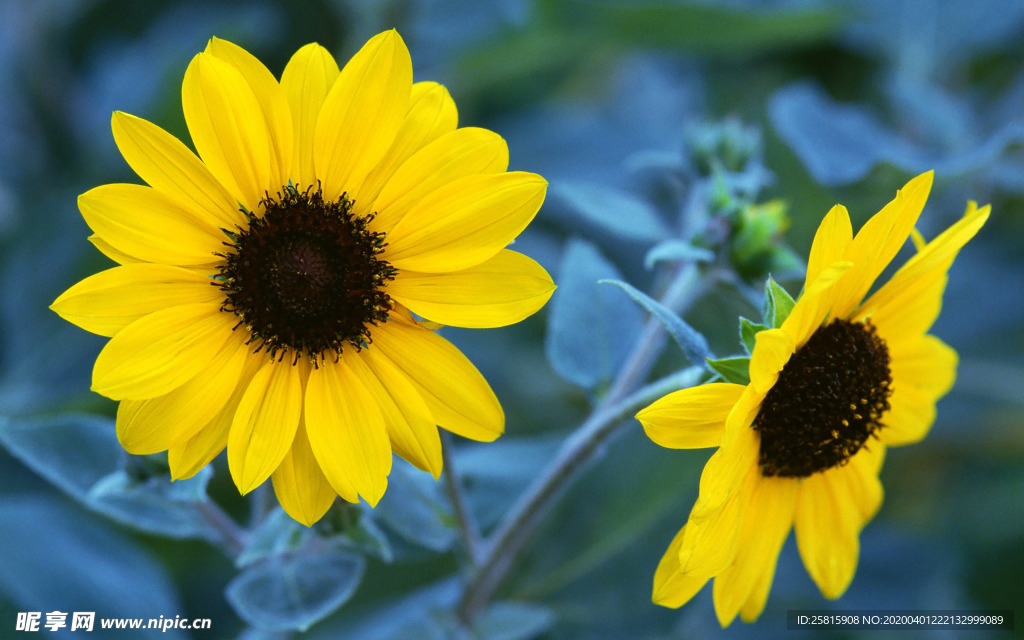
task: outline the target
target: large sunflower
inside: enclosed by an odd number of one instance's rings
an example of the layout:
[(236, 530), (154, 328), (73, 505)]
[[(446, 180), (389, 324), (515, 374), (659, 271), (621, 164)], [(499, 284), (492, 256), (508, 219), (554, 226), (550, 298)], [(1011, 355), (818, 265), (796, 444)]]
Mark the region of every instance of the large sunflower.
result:
[(433, 331), (439, 325), (495, 327), (517, 322), (540, 309), (555, 288), (547, 272), (530, 258), (505, 248), (531, 221), (544, 199), (547, 183), (537, 174), (507, 171), (508, 150), (502, 137), (481, 128), (457, 128), (457, 109), (443, 85), (413, 81), (409, 51), (395, 30), (376, 35), (340, 70), (325, 48), (312, 43), (295, 52), (279, 81), (256, 58), (234, 44), (214, 38), (190, 63), (181, 88), (185, 120), (199, 157), (158, 126), (118, 111), (112, 118), (113, 136), (126, 161), (149, 186), (111, 183), (86, 192), (77, 201), (98, 249), (121, 265), (74, 284), (51, 307), (66, 320), (110, 339), (96, 359), (92, 389), (120, 402), (115, 428), (124, 448), (135, 455), (167, 451), (173, 478), (189, 478), (226, 447), (229, 469), (240, 492), (247, 493), (270, 477), (282, 507), (307, 526), (322, 517), (337, 495), (376, 504), (385, 491), (393, 452), (437, 477), (443, 464), (437, 424), (467, 438), (490, 442), (504, 431), (504, 414), (488, 383), (458, 349)]
[(886, 448), (922, 440), (933, 423), (936, 403), (953, 385), (958, 354), (928, 331), (939, 313), (948, 270), (959, 250), (984, 225), (990, 210), (970, 204), (964, 217), (927, 245), (915, 236), (919, 251), (865, 301), (871, 286), (910, 236), (932, 186), (931, 172), (911, 180), (854, 238), (846, 209), (837, 204), (822, 222), (813, 241), (803, 293), (780, 326), (758, 331), (749, 361), (749, 384), (714, 383), (678, 391), (663, 397), (637, 414), (649, 437), (662, 446), (673, 448), (718, 447), (703, 470), (697, 499), (687, 522), (665, 552), (654, 577), (653, 601), (677, 608), (694, 596), (711, 577), (716, 614), (724, 627), (739, 614), (746, 622), (757, 618), (765, 607), (780, 550), (792, 527), (804, 565), (826, 598), (839, 598), (852, 580), (858, 562), (860, 530), (878, 510), (884, 493), (878, 476)]

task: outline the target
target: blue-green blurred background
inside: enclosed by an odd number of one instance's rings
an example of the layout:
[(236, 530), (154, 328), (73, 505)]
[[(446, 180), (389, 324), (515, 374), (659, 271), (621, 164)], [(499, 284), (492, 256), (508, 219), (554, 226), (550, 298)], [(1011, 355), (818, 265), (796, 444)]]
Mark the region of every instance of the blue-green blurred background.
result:
[[(651, 578), (658, 560), (692, 505), (705, 453), (658, 449), (632, 421), (608, 444), (531, 542), (499, 597), (505, 603), (480, 638), (884, 637), (885, 632), (786, 632), (788, 609), (1014, 609), (1024, 616), (1024, 253), (1024, 4), (1016, 0), (773, 0), (598, 2), (539, 0), (238, 0), (1, 0), (0, 10), (0, 407), (10, 455), (0, 448), (0, 638), (32, 636), (14, 631), (18, 611), (95, 610), (99, 616), (212, 618), (211, 638), (290, 638), (249, 628), (223, 594), (239, 570), (189, 525), (132, 527), (133, 513), (113, 520), (84, 505), (91, 483), (122, 464), (108, 449), (94, 451), (74, 438), (108, 430), (115, 405), (88, 392), (92, 361), (104, 341), (63, 322), (46, 308), (65, 287), (111, 264), (91, 247), (74, 199), (99, 183), (138, 181), (118, 154), (108, 126), (111, 112), (119, 109), (155, 122), (187, 141), (180, 103), (180, 80), (189, 61), (214, 34), (247, 48), (278, 75), (293, 51), (310, 40), (320, 42), (343, 63), (371, 34), (396, 26), (411, 50), (417, 78), (443, 82), (459, 106), (460, 124), (492, 128), (508, 140), (513, 168), (541, 173), (552, 183), (546, 205), (516, 247), (544, 264), (560, 283), (574, 276), (562, 259), (570, 237), (584, 240), (641, 290), (657, 287), (643, 256), (694, 202), (702, 140), (724, 122), (761, 146), (741, 175), (763, 199), (788, 202), (787, 244), (804, 257), (817, 224), (832, 203), (845, 203), (858, 226), (881, 207), (910, 176), (934, 167), (937, 182), (919, 227), (930, 238), (960, 216), (968, 199), (993, 203), (993, 217), (952, 268), (943, 315), (932, 331), (961, 352), (959, 381), (942, 402), (933, 432), (922, 444), (889, 453), (883, 472), (887, 500), (863, 535), (859, 571), (845, 597), (825, 602), (801, 566), (792, 538), (783, 550), (767, 609), (757, 624), (718, 629), (708, 588), (678, 612), (650, 605)], [(592, 394), (558, 376), (544, 355), (550, 308), (518, 326), (485, 332), (447, 331), (489, 378), (508, 414), (507, 435), (492, 446), (455, 442), (472, 503), (486, 531), (587, 412)], [(313, 638), (430, 637), (459, 576), (459, 550), (444, 530), (428, 541), (403, 528), (402, 480), (393, 479), (379, 519), (394, 561), (370, 558), (354, 597), (305, 634)], [(686, 316), (719, 354), (738, 352), (737, 316), (756, 317), (754, 273), (747, 284), (718, 286)], [(208, 491), (242, 522), (250, 512), (218, 460)], [(611, 353), (629, 346), (634, 317), (627, 309), (609, 320)], [(1013, 632), (970, 632), (970, 638), (1024, 636), (1024, 618)], [(669, 352), (661, 370), (683, 364)], [(931, 630), (921, 637), (959, 637)]]

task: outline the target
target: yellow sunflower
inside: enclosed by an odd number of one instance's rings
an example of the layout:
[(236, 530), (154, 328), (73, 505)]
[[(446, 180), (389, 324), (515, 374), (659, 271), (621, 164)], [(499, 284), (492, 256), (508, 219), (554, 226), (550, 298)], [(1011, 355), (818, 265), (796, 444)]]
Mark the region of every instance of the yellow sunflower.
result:
[[(884, 493), (878, 475), (887, 448), (922, 440), (934, 421), (936, 402), (954, 383), (958, 354), (928, 331), (939, 313), (948, 270), (960, 249), (986, 222), (990, 209), (970, 204), (964, 217), (927, 245), (913, 230), (931, 188), (931, 172), (912, 179), (854, 238), (846, 209), (838, 204), (826, 215), (813, 240), (803, 292), (781, 325), (757, 331), (749, 363), (749, 384), (715, 383), (677, 391), (658, 400), (637, 414), (649, 437), (661, 446), (672, 448), (718, 447), (703, 470), (696, 502), (687, 522), (671, 543), (656, 571), (653, 589), (654, 603), (677, 608), (692, 598), (712, 577), (715, 612), (724, 627), (739, 613), (744, 621), (756, 620), (765, 606), (781, 547), (793, 527), (803, 564), (826, 598), (839, 598), (850, 584), (858, 563), (860, 530), (878, 510)], [(869, 297), (872, 285), (913, 232), (919, 251)]]
[(189, 478), (226, 448), (231, 475), (242, 494), (271, 478), (280, 503), (293, 518), (308, 525), (320, 519), (337, 496), (375, 505), (385, 492), (393, 452), (438, 478), (443, 464), (437, 425), (473, 440), (491, 441), (504, 432), (504, 414), (488, 383), (458, 349), (433, 331), (440, 325), (481, 328), (516, 323), (541, 308), (555, 288), (549, 275), (534, 260), (505, 248), (532, 220), (545, 198), (546, 182), (537, 174), (507, 171), (508, 151), (503, 138), (486, 129), (457, 126), (457, 109), (443, 85), (413, 81), (409, 51), (395, 30), (372, 37), (341, 70), (327, 50), (316, 44), (305, 45), (290, 59), (279, 81), (252, 55), (232, 43), (214, 38), (190, 63), (182, 87), (183, 114), (198, 155), (153, 123), (119, 112), (112, 119), (114, 140), (128, 164), (149, 186), (113, 183), (90, 190), (77, 200), (96, 247), (120, 265), (76, 283), (56, 300), (51, 309), (81, 328), (111, 338), (96, 359), (91, 389), (120, 402), (115, 423), (121, 444), (133, 455), (168, 451), (172, 477)]

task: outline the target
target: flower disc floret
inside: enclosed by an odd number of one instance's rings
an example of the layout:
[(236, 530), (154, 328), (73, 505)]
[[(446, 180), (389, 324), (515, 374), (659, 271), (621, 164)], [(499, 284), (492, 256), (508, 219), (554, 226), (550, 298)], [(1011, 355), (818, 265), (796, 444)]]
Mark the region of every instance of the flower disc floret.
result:
[(248, 342), (257, 344), (256, 351), (266, 348), (272, 356), (283, 358), (290, 352), (293, 362), (305, 354), (316, 364), (328, 353), (339, 354), (346, 346), (359, 349), (370, 341), (370, 327), (386, 322), (392, 302), (383, 287), (397, 273), (382, 256), (385, 234), (368, 230), (372, 216), (352, 216), (352, 203), (345, 194), (332, 203), (324, 200), (320, 189), (300, 192), (289, 186), (275, 196), (266, 195), (260, 204), (261, 216), (246, 212), (248, 224), (228, 233), (227, 251), (217, 254), (224, 259), (214, 283), (225, 292), (224, 308), (241, 318), (236, 328), (245, 326), (251, 334)]
[(752, 427), (760, 434), (759, 462), (763, 476), (804, 477), (848, 462), (882, 426), (882, 418), (889, 409), (891, 379), (889, 350), (871, 324), (837, 320), (816, 331), (803, 347), (796, 351), (779, 374), (778, 381), (767, 394)]

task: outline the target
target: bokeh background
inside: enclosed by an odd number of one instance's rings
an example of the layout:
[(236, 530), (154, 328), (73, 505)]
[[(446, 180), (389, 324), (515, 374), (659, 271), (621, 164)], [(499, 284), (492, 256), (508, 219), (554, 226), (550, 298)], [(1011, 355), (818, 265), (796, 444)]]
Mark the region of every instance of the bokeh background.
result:
[[(454, 442), (475, 514), (487, 531), (582, 419), (633, 339), (641, 313), (613, 287), (584, 307), (571, 307), (593, 271), (617, 276), (651, 292), (659, 283), (643, 257), (696, 208), (708, 209), (709, 162), (728, 178), (725, 200), (783, 201), (786, 220), (771, 226), (769, 260), (735, 260), (741, 278), (716, 284), (686, 316), (719, 354), (738, 353), (737, 316), (757, 317), (759, 288), (769, 270), (796, 294), (799, 263), (822, 216), (836, 201), (848, 205), (856, 227), (881, 207), (910, 176), (934, 167), (937, 181), (919, 228), (929, 238), (961, 216), (967, 199), (993, 203), (993, 217), (953, 266), (943, 314), (932, 331), (961, 352), (959, 381), (942, 402), (933, 433), (922, 444), (889, 453), (883, 472), (886, 503), (863, 533), (859, 572), (842, 600), (826, 602), (806, 575), (791, 537), (784, 549), (766, 611), (756, 624), (718, 629), (708, 588), (678, 612), (650, 605), (651, 578), (659, 557), (690, 509), (706, 453), (660, 450), (629, 420), (570, 490), (534, 538), (477, 634), (481, 638), (651, 638), (882, 637), (886, 632), (788, 632), (787, 609), (1018, 609), (1015, 632), (968, 632), (972, 638), (1024, 636), (1024, 170), (1024, 4), (1016, 0), (772, 0), (599, 2), (542, 0), (203, 0), (1, 0), (0, 5), (0, 501), (0, 637), (13, 637), (17, 611), (96, 611), (98, 616), (211, 618), (212, 631), (151, 633), (165, 638), (441, 638), (462, 565), (449, 508), (438, 487), (398, 462), (382, 505), (344, 533), (346, 552), (361, 559), (341, 587), (317, 584), (322, 600), (271, 619), (259, 616), (289, 597), (274, 580), (287, 573), (307, 589), (324, 563), (288, 564), (278, 552), (302, 548), (301, 535), (273, 515), (247, 560), (235, 563), (222, 553), (194, 507), (208, 494), (242, 524), (269, 508), (238, 498), (222, 460), (194, 482), (165, 487), (158, 460), (127, 460), (112, 443), (115, 404), (88, 392), (91, 365), (104, 340), (64, 323), (46, 308), (70, 284), (111, 264), (89, 245), (75, 196), (101, 183), (138, 181), (116, 151), (108, 125), (112, 110), (123, 110), (150, 120), (188, 141), (180, 104), (181, 78), (191, 57), (215, 34), (247, 48), (278, 74), (297, 47), (316, 40), (344, 61), (372, 34), (396, 26), (412, 52), (416, 78), (443, 82), (457, 101), (461, 124), (491, 128), (508, 139), (513, 168), (539, 172), (551, 182), (547, 203), (516, 247), (542, 262), (562, 286), (547, 309), (518, 326), (484, 332), (445, 330), (487, 376), (507, 410), (507, 435), (491, 446)], [(565, 318), (605, 331), (604, 365), (551, 362), (554, 307)], [(687, 364), (670, 346), (659, 367), (663, 373)], [(309, 632), (282, 630), (289, 620)], [(921, 637), (958, 637), (932, 630)], [(111, 638), (147, 635), (110, 631)]]

